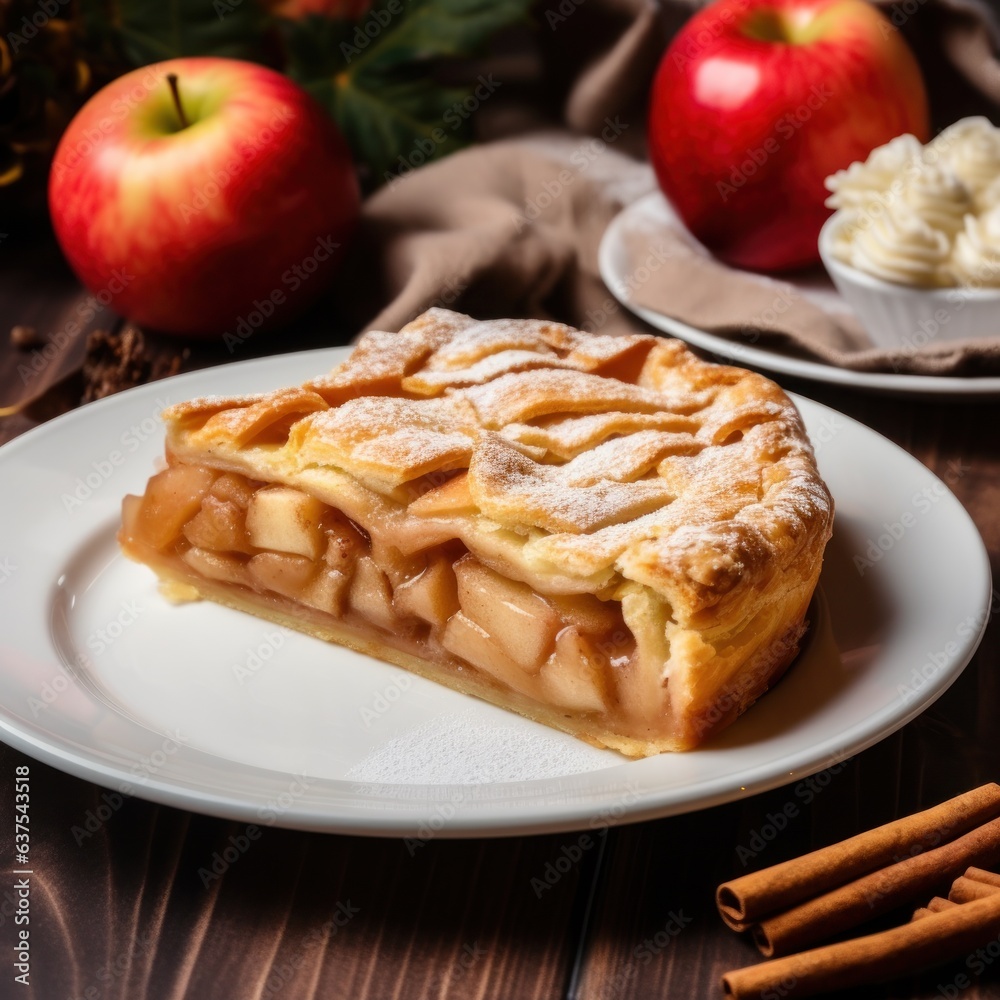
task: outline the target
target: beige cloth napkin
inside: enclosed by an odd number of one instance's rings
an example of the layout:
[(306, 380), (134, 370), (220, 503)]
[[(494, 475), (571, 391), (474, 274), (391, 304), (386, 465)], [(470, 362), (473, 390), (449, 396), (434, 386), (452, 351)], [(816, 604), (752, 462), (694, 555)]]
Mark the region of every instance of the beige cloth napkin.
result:
[(626, 202), (648, 191), (652, 182), (646, 168), (614, 151), (612, 144), (591, 138), (550, 135), (475, 146), (408, 175), (375, 193), (364, 205), (361, 236), (339, 285), (356, 299), (359, 326), (395, 330), (433, 304), (464, 310), (479, 317), (526, 316), (555, 318), (584, 328), (626, 332), (636, 323), (617, 303), (598, 275), (597, 250), (606, 227)]

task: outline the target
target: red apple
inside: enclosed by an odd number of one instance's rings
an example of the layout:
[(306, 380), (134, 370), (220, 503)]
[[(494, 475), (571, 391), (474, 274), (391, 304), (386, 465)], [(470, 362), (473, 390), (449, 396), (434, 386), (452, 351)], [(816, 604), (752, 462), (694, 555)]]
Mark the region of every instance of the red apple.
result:
[(783, 271), (817, 262), (817, 235), (826, 218), (824, 178), (898, 135), (909, 131), (925, 142), (929, 135), (927, 99), (918, 64), (896, 28), (866, 0), (717, 0), (688, 21), (666, 51), (654, 81), (649, 122), (650, 154), (660, 185), (689, 229), (719, 258), (740, 268)]
[(359, 192), (350, 154), (334, 124), (315, 101), (287, 77), (259, 65), (221, 58), (184, 58), (148, 66), (121, 77), (93, 96), (69, 125), (56, 151), (49, 183), (50, 212), (58, 240), (75, 273), (98, 298), (140, 325), (179, 334), (244, 336), (256, 329), (285, 320), (323, 292), (355, 225), (359, 210)]

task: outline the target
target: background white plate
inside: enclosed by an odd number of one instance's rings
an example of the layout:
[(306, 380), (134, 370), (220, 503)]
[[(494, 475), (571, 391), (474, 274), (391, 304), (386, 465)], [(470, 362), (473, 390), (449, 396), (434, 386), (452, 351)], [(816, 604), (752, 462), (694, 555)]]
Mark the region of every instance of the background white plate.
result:
[[(599, 270), (604, 283), (619, 302), (650, 325), (697, 347), (743, 366), (827, 383), (918, 397), (931, 396), (991, 397), (1000, 395), (1000, 377), (933, 376), (855, 371), (815, 361), (800, 359), (769, 349), (751, 346), (695, 327), (630, 301), (629, 291), (630, 277), (624, 234), (631, 229), (671, 225), (674, 219), (672, 210), (660, 192), (654, 191), (636, 200), (617, 215), (606, 230), (599, 248)], [(816, 299), (837, 300), (840, 308), (848, 309), (831, 282), (824, 278), (822, 287), (794, 275), (783, 276), (779, 280)]]
[(629, 761), (367, 658), (209, 603), (174, 607), (159, 597), (151, 572), (122, 558), (114, 541), (121, 495), (141, 491), (163, 448), (158, 413), (165, 404), (203, 394), (253, 392), (295, 383), (329, 368), (345, 355), (343, 349), (275, 357), (189, 374), (123, 393), (58, 418), (0, 449), (0, 735), (6, 742), (65, 771), (151, 800), (251, 822), (380, 835), (496, 835), (578, 828), (687, 811), (801, 779), (878, 741), (923, 710), (953, 682), (975, 649), (985, 624), (991, 583), (986, 552), (973, 523), (946, 486), (907, 454), (864, 426), (814, 402), (798, 399), (838, 506), (836, 533), (827, 555), (815, 628), (807, 650), (782, 682), (720, 738), (695, 752)]

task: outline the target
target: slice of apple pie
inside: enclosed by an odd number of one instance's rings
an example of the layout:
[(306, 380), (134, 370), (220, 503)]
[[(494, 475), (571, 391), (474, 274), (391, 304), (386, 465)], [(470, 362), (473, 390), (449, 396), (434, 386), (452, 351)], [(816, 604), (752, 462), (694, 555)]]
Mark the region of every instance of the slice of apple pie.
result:
[(154, 568), (173, 598), (207, 598), (362, 651), (589, 741), (636, 757), (694, 746), (735, 719), (779, 677), (796, 655), (831, 529), (833, 508), (796, 409), (779, 387), (757, 374), (700, 361), (678, 341), (648, 336), (603, 337), (544, 321), (484, 321), (434, 308), (397, 333), (368, 332), (341, 366), (303, 385), (257, 396), (197, 399), (167, 409), (167, 467), (152, 477), (143, 496), (126, 497), (120, 539), (126, 554)]

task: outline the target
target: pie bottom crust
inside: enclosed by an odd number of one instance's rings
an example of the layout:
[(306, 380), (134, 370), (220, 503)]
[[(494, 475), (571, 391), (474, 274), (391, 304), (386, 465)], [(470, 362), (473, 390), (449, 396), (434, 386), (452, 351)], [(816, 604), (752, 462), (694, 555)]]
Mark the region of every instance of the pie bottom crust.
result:
[(338, 619), (274, 593), (262, 594), (202, 577), (178, 559), (132, 542), (125, 553), (153, 569), (161, 579), (161, 588), (166, 598), (180, 602), (202, 598), (396, 665), (422, 677), (569, 734), (599, 748), (609, 748), (633, 758), (694, 748), (689, 736), (693, 731), (699, 744), (724, 729), (778, 681), (798, 655), (809, 625), (806, 616), (814, 588), (807, 586), (797, 598), (801, 605), (792, 618), (795, 623), (768, 645), (759, 648), (712, 701), (711, 708), (688, 720), (688, 739), (664, 737), (640, 739), (617, 732), (592, 717), (582, 716), (540, 703), (493, 680), (489, 675), (466, 665), (456, 658), (442, 664), (421, 655), (419, 641), (407, 642), (404, 636), (374, 636)]

